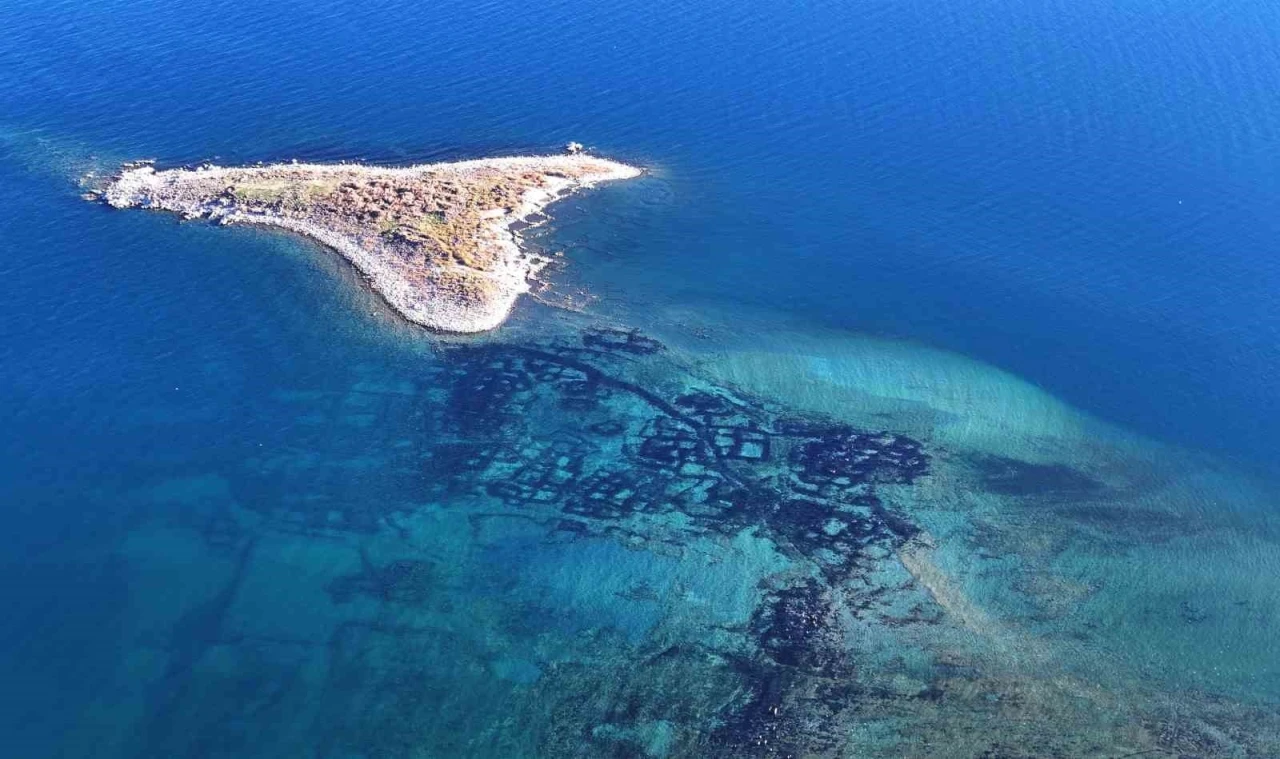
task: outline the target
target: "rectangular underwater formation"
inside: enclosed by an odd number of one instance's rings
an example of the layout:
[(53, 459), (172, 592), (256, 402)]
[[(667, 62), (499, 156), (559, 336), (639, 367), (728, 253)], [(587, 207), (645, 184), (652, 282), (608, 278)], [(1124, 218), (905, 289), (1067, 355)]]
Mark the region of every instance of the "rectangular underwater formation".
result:
[[(216, 476), (170, 482), (123, 536), (119, 569), (132, 593), (183, 593), (183, 604), (126, 639), (123, 659), (152, 665), (122, 670), (106, 692), (145, 694), (146, 704), (119, 735), (120, 755), (620, 757), (1095, 756), (1171, 752), (1207, 756), (1263, 756), (1276, 739), (1277, 715), (1263, 707), (1083, 665), (1071, 640), (1037, 634), (1031, 626), (1082, 593), (1033, 569), (1014, 538), (974, 537), (973, 550), (1008, 571), (982, 580), (1029, 607), (1025, 624), (998, 613), (964, 571), (955, 574), (930, 527), (938, 491), (1046, 494), (1039, 477), (1064, 493), (1106, 497), (1106, 485), (1059, 468), (969, 455), (902, 434), (796, 411), (694, 373), (659, 342), (639, 332), (581, 321), (541, 339), (440, 345), (434, 358), (399, 367), (354, 369), (348, 386), (280, 392), (257, 408), (308, 445), (265, 447)], [(1017, 518), (987, 514), (987, 531), (1021, 530), (1035, 543), (1063, 526), (1049, 513), (1042, 528), (1017, 527)], [(1113, 549), (1143, 541), (1124, 523), (1102, 527)], [(1094, 642), (1100, 661), (1111, 667), (1109, 643)]]

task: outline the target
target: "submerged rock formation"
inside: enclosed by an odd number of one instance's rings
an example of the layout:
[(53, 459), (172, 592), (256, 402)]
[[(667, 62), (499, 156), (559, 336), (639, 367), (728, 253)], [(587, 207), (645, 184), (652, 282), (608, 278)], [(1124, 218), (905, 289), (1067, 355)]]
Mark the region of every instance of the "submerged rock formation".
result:
[(126, 169), (107, 186), (101, 197), (116, 208), (140, 207), (176, 212), (188, 218), (206, 217), (222, 223), (252, 223), (282, 228), (308, 236), (338, 251), (367, 276), (371, 286), (408, 320), (429, 328), (451, 332), (479, 332), (499, 326), (544, 261), (520, 250), (513, 226), (571, 192), (600, 182), (637, 177), (641, 170), (620, 163), (584, 155), (489, 159), (399, 168), (346, 165), (285, 164), (243, 168), (204, 167), (158, 171), (149, 165)]

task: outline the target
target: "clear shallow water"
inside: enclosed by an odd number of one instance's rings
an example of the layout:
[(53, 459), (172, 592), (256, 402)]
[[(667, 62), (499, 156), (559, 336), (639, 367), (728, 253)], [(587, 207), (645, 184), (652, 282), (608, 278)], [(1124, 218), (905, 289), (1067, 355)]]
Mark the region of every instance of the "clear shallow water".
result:
[[(1275, 755), (1277, 560), (1271, 457), (1278, 428), (1274, 389), (1276, 137), (1274, 9), (905, 3), (742, 11), (740, 7), (435, 5), (381, 2), (353, 10), (323, 3), (228, 9), (181, 3), (10, 3), (0, 39), (0, 236), (6, 316), (0, 323), (5, 568), (0, 731), (25, 756), (369, 756), (1119, 755), (1147, 749), (1201, 756)], [(540, 243), (569, 251), (550, 298), (585, 302), (581, 317), (529, 303), (492, 338), (443, 342), (400, 325), (334, 257), (299, 241), (104, 210), (76, 198), (75, 176), (126, 159), (250, 161), (288, 157), (401, 161), (551, 149), (573, 138), (653, 168), (653, 177), (569, 202)], [(850, 439), (839, 423), (907, 436), (866, 446), (927, 456), (919, 475), (893, 456), (839, 484), (805, 466)], [(658, 336), (665, 351), (578, 353), (601, 321)], [(710, 447), (688, 472), (660, 458), (690, 430)], [(730, 404), (715, 420), (678, 403), (693, 392)]]

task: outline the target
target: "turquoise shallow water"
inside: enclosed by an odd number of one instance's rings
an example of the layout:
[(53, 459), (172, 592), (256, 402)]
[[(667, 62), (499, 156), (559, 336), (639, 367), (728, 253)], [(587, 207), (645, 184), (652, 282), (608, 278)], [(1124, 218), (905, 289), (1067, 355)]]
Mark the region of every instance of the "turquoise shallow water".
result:
[[(920, 2), (781, 8), (468, 4), (265, 4), (239, 8), (120, 0), (103, 4), (10, 3), (0, 37), (0, 290), (7, 305), (0, 323), (0, 504), (4, 514), (0, 630), (0, 735), (16, 755), (37, 757), (874, 756), (1271, 756), (1280, 754), (1275, 432), (1275, 208), (1274, 9)], [(564, 202), (534, 244), (565, 252), (565, 266), (494, 335), (461, 339), (427, 335), (398, 321), (336, 256), (298, 239), (109, 210), (78, 199), (77, 177), (136, 157), (233, 162), (292, 158), (394, 162), (553, 150), (573, 138), (650, 168), (650, 176)]]

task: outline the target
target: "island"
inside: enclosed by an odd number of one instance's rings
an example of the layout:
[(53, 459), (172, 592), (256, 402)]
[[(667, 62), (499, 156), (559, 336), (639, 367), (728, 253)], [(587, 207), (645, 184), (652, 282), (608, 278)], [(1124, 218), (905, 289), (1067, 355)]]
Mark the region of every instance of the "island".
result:
[(177, 213), (188, 219), (207, 218), (223, 224), (256, 224), (283, 229), (309, 237), (337, 251), (363, 273), (372, 288), (406, 319), (433, 330), (462, 333), (487, 331), (500, 325), (548, 259), (521, 249), (518, 231), (546, 218), (541, 212), (549, 204), (576, 191), (603, 182), (637, 177), (642, 170), (625, 164), (584, 154), (576, 143), (568, 155), (495, 158), (405, 167), (293, 163), (243, 167), (202, 166), (191, 169), (156, 170), (151, 164), (127, 166), (96, 195), (115, 208), (149, 208)]

